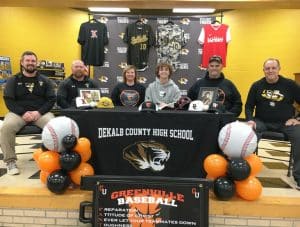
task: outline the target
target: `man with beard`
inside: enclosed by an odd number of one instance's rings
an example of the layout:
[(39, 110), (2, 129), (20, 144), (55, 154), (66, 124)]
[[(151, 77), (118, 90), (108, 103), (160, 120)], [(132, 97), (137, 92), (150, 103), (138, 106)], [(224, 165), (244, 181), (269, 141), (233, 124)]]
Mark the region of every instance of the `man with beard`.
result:
[(3, 95), (5, 103), (9, 111), (5, 116), (1, 130), (0, 137), (0, 143), (7, 169), (7, 174), (12, 175), (20, 174), (20, 172), (16, 164), (15, 141), (16, 134), (21, 128), (30, 123), (42, 128), (45, 126), (50, 119), (54, 118), (54, 115), (50, 112), (55, 102), (55, 94), (52, 81), (46, 77), (38, 73), (37, 68), (37, 58), (36, 54), (30, 51), (27, 51), (22, 54), (20, 62), (20, 72), (14, 76), (8, 79), (4, 91), (4, 95)]
[(80, 88), (87, 88), (85, 89), (94, 88), (98, 88), (98, 86), (96, 82), (89, 78), (88, 79), (87, 73), (87, 69), (83, 62), (80, 60), (74, 60), (72, 63), (71, 69), (72, 73), (70, 77), (69, 77), (60, 83), (57, 94), (57, 105), (62, 108), (67, 108), (76, 107), (76, 99), (79, 95), (78, 90)]

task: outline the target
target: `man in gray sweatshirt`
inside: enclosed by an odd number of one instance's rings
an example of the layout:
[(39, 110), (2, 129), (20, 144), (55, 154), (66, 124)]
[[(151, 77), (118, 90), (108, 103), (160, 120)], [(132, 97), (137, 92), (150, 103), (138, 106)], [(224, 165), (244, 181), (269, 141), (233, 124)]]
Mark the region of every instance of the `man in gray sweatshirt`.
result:
[(174, 108), (174, 103), (176, 103), (180, 97), (181, 95), (179, 88), (174, 82), (174, 81), (170, 78), (173, 72), (172, 66), (166, 63), (161, 63), (159, 64), (158, 64), (155, 71), (156, 75), (156, 79), (154, 82), (150, 83), (146, 91), (145, 97), (145, 101), (150, 101), (154, 103), (159, 106), (160, 109), (166, 108)]

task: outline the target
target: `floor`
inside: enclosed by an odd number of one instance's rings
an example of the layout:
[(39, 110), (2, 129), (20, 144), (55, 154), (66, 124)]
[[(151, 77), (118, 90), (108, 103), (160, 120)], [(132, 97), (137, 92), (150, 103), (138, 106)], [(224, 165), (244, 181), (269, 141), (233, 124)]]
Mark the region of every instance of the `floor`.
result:
[[(300, 191), (295, 189), (295, 183), (292, 177), (287, 177), (288, 156), (288, 152), (290, 148), (288, 143), (278, 141), (262, 140), (259, 144), (259, 155), (261, 156), (273, 158), (278, 158), (287, 161), (278, 161), (265, 158), (261, 158), (264, 164), (262, 172), (258, 176), (263, 185), (263, 195), (271, 196), (296, 197), (300, 197)], [(17, 163), (21, 171), (21, 174), (16, 176), (10, 176), (6, 174), (6, 169), (3, 160), (2, 152), (0, 150), (0, 186), (12, 187), (26, 187), (39, 188), (46, 187), (39, 181), (39, 171), (32, 157), (33, 151), (42, 145), (40, 135), (31, 135), (29, 136), (18, 136), (17, 139), (16, 151), (18, 156), (18, 161)]]

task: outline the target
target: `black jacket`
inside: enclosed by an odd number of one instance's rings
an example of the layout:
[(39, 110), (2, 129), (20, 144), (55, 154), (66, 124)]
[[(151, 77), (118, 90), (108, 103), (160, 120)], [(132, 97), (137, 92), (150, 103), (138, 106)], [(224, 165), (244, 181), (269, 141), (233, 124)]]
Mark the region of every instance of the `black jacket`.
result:
[[(204, 78), (200, 79), (189, 89), (188, 93), (188, 97), (192, 99), (193, 100), (197, 100), (198, 98), (199, 92), (201, 87), (217, 87), (218, 89), (218, 96), (226, 96), (221, 98), (225, 100), (224, 101), (223, 105), (226, 111), (230, 112), (235, 114), (235, 116), (239, 116), (242, 110), (242, 105), (241, 96), (239, 92), (235, 86), (230, 80), (226, 79), (225, 78), (224, 74), (222, 72), (220, 77), (216, 79), (212, 79), (208, 77), (208, 72), (207, 72)], [(218, 100), (221, 97), (217, 97)]]
[(55, 104), (56, 98), (53, 83), (48, 77), (38, 74), (34, 77), (27, 77), (22, 74), (23, 73), (19, 73), (14, 76), (8, 79), (4, 91), (4, 100), (7, 107), (10, 111), (21, 116), (27, 111), (38, 111), (42, 115), (50, 111)]
[(67, 78), (59, 84), (59, 87), (57, 93), (57, 105), (62, 108), (65, 108), (76, 107), (76, 105), (75, 98), (79, 96), (78, 89), (81, 88), (98, 88), (98, 86), (96, 82), (91, 79), (87, 77), (85, 77), (83, 81), (79, 81), (73, 78), (72, 74), (71, 76)]
[(249, 91), (245, 107), (245, 114), (247, 120), (252, 120), (256, 117), (265, 122), (278, 122), (284, 123), (289, 119), (294, 117), (295, 113), (294, 102), (300, 103), (300, 87), (293, 80), (289, 79), (279, 76), (279, 80), (274, 84), (267, 83), (265, 77), (255, 82), (251, 87)]

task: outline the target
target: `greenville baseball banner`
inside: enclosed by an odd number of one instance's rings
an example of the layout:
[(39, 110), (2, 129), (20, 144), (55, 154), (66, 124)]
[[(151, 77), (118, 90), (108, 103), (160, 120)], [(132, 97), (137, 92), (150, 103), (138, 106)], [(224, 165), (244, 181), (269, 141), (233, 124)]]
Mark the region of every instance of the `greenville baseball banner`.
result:
[[(103, 178), (100, 176), (96, 176), (99, 180), (94, 187), (94, 194), (93, 203), (88, 204), (93, 207), (93, 217), (89, 220), (94, 226), (121, 227), (152, 227), (175, 226), (195, 226), (199, 227), (208, 226), (208, 182), (202, 179), (166, 178), (157, 178), (153, 177), (147, 178), (130, 178), (114, 177), (109, 177)], [(87, 219), (80, 217), (83, 221)]]

